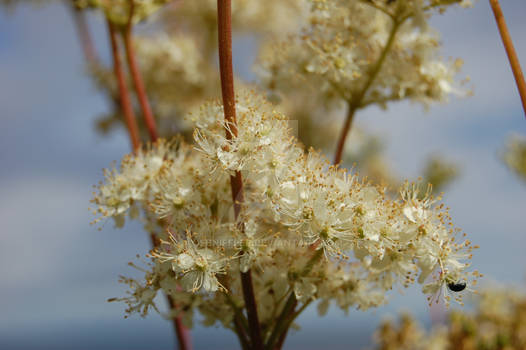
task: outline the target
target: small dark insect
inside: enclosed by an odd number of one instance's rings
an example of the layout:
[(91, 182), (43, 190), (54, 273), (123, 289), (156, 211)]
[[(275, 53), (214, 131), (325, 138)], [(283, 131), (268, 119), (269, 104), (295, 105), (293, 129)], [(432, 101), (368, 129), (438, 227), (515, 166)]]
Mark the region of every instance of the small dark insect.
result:
[(459, 292), (465, 289), (466, 287), (466, 283), (464, 282), (451, 282), (447, 284), (447, 285), (450, 290), (454, 292)]

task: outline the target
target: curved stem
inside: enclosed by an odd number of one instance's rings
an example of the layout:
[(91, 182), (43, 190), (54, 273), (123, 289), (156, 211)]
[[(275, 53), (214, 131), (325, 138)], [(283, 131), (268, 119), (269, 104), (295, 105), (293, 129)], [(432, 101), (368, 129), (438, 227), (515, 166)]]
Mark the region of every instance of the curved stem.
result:
[(356, 109), (354, 106), (349, 103), (348, 106), (348, 110), (345, 122), (340, 134), (335, 155), (334, 157), (333, 164), (337, 165), (341, 162), (343, 154), (343, 150), (348, 133), (350, 132)]
[(391, 18), (395, 18), (394, 17), (393, 13), (389, 12), (388, 10), (383, 7), (378, 5), (372, 1), (368, 0), (361, 0), (361, 3), (372, 7), (377, 10), (380, 11)]
[(155, 142), (158, 138), (158, 134), (156, 124), (148, 98), (146, 94), (143, 80), (135, 58), (135, 52), (132, 39), (133, 23), (132, 23), (134, 8), (134, 1), (130, 1), (129, 18), (123, 33), (123, 40), (124, 42), (127, 60), (130, 72), (135, 88), (144, 119), (146, 125), (152, 142)]
[[(248, 323), (241, 310), (236, 304), (232, 298), (229, 293), (224, 293), (228, 303), (230, 304), (234, 311), (234, 317), (233, 321), (235, 332), (240, 342), (242, 349), (247, 350), (251, 347), (250, 346), (247, 336), (248, 327)], [(224, 282), (225, 287), (227, 286), (227, 282)]]
[(313, 299), (310, 299), (301, 306), (297, 311), (293, 313), (291, 317), (289, 317), (288, 321), (285, 327), (285, 329), (277, 343), (275, 347), (275, 349), (281, 349), (285, 340), (291, 325), (300, 314), (312, 303)]
[(246, 335), (245, 329), (243, 327), (238, 318), (235, 317), (233, 321), (234, 322), (234, 326), (236, 333), (240, 342), (241, 348), (244, 350), (250, 350), (250, 345)]
[(348, 113), (343, 128), (342, 128), (338, 143), (333, 164), (338, 165), (341, 161), (344, 147), (346, 139), (351, 127), (354, 115), (357, 109), (361, 107), (362, 102), (366, 94), (380, 71), (389, 51), (393, 44), (398, 30), (403, 21), (404, 20), (399, 20), (393, 19), (393, 25), (386, 43), (377, 61), (370, 67), (368, 78), (361, 90), (354, 96), (351, 99), (348, 103)]
[(511, 37), (509, 33), (503, 13), (498, 0), (490, 0), (490, 2), (500, 34), (501, 38), (507, 54), (521, 99), (524, 112), (526, 118), (526, 85), (524, 77), (517, 54), (514, 47)]
[[(218, 22), (219, 65), (220, 67), (221, 87), (225, 122), (229, 125), (226, 129), (226, 138), (229, 140), (237, 136), (234, 87), (232, 60), (232, 42), (231, 19), (231, 0), (217, 0)], [(246, 272), (240, 272), (243, 295), (247, 312), (251, 342), (251, 349), (259, 350), (263, 350), (263, 344), (252, 280), (251, 269)], [(242, 174), (238, 171), (230, 178), (235, 217), (237, 221), (241, 209), (241, 205), (244, 201)], [(244, 232), (244, 226), (243, 222), (239, 222), (240, 229)]]
[(292, 290), (282, 311), (276, 322), (274, 329), (266, 343), (265, 350), (273, 350), (280, 339), (282, 334), (287, 331), (287, 320), (294, 312), (297, 302), (294, 291)]
[(122, 111), (128, 131), (133, 149), (136, 151), (140, 146), (140, 139), (137, 125), (131, 101), (127, 87), (125, 78), (120, 59), (115, 26), (108, 18), (107, 22), (110, 40), (112, 52), (114, 73), (117, 80), (118, 85), (120, 102)]
[[(250, 350), (250, 345), (249, 340), (247, 336), (247, 332), (249, 332), (248, 323), (240, 307), (236, 303), (229, 293), (224, 293), (227, 303), (231, 306), (234, 311), (234, 316), (233, 323), (235, 332), (240, 342), (240, 344), (243, 350)], [(225, 277), (221, 282), (228, 291), (229, 285), (228, 281)]]

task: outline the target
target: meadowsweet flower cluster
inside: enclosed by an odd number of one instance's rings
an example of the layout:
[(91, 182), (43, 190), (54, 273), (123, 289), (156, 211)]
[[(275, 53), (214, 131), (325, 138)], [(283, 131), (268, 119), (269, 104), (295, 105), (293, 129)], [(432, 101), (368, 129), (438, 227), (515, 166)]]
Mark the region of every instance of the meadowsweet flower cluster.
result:
[[(128, 298), (122, 299), (129, 303), (129, 312), (145, 312), (155, 305), (153, 297), (160, 289), (181, 302), (176, 312), (183, 309), (189, 323), (194, 310), (202, 313), (211, 325), (218, 320), (229, 328), (237, 306), (242, 305), (239, 272), (251, 269), (263, 331), (269, 331), (286, 295), (293, 292), (299, 302), (306, 304), (319, 299), (321, 314), (332, 301), (344, 310), (351, 308), (367, 309), (384, 303), (386, 291), (398, 285), (406, 287), (417, 280), (428, 294), (435, 295), (448, 284), (473, 283), (466, 270), (473, 247), (468, 240), (459, 241), (446, 210), (427, 193), (422, 193), (418, 185), (405, 183), (397, 200), (386, 197), (384, 189), (362, 181), (355, 175), (331, 165), (315, 150), (305, 151), (291, 135), (286, 118), (255, 93), (246, 93), (237, 97), (237, 137), (231, 140), (225, 137), (225, 130), (235, 126), (224, 122), (222, 106), (216, 102), (207, 103), (188, 117), (195, 125), (193, 146), (180, 141), (161, 141), (123, 159), (120, 169), (105, 171), (105, 180), (94, 194), (95, 211), (100, 219), (113, 217), (120, 226), (125, 216), (137, 217), (139, 208), (149, 230), (162, 243), (149, 254), (145, 281), (122, 279), (133, 288)], [(244, 195), (239, 218), (235, 219), (229, 176), (241, 171), (244, 183)]]
[(191, 109), (200, 104), (204, 98), (211, 98), (217, 90), (219, 82), (217, 73), (203, 55), (194, 39), (186, 35), (170, 35), (164, 34), (153, 38), (145, 37), (136, 38), (135, 44), (146, 86), (151, 95), (157, 117), (160, 122), (177, 122), (177, 129), (182, 130), (191, 129), (191, 125), (185, 125), (183, 118), (174, 118), (174, 116), (185, 115)]
[(438, 58), (439, 37), (426, 23), (433, 9), (441, 11), (453, 4), (466, 2), (454, 1), (369, 1), (311, 0), (310, 16), (302, 31), (283, 41), (264, 46), (261, 53), (258, 71), (263, 82), (269, 89), (286, 95), (291, 88), (300, 88), (304, 85), (314, 87), (318, 95), (322, 95), (325, 101), (346, 101), (356, 108), (362, 108), (371, 104), (385, 106), (388, 102), (406, 99), (421, 102), (426, 105), (434, 101), (445, 101), (449, 94), (461, 92), (454, 78), (462, 64), (461, 60), (446, 63)]
[(427, 333), (419, 323), (409, 314), (402, 314), (399, 318), (397, 325), (391, 320), (387, 319), (383, 321), (374, 334), (374, 339), (377, 343), (376, 350), (383, 350), (412, 349), (417, 350), (431, 349), (436, 350), (444, 350), (448, 349), (446, 336), (447, 330), (443, 327), (437, 327), (431, 332)]
[[(207, 0), (181, 1), (164, 7), (156, 22), (162, 29), (159, 35), (135, 36), (133, 40), (139, 68), (147, 91), (151, 108), (156, 119), (160, 136), (169, 138), (177, 133), (191, 139), (193, 125), (182, 118), (191, 110), (200, 105), (202, 101), (216, 97), (219, 86), (219, 78), (214, 61), (216, 33), (216, 2)], [(266, 64), (256, 66), (265, 86), (271, 90), (268, 96), (273, 102), (280, 101), (280, 107), (290, 119), (297, 121), (297, 136), (304, 145), (325, 151), (333, 149), (335, 136), (341, 129), (341, 108), (328, 110), (323, 96), (318, 96), (318, 84), (297, 84), (297, 79), (284, 78), (276, 85), (274, 79), (268, 80), (268, 72), (262, 67)], [(265, 7), (253, 2), (237, 1), (233, 3), (232, 24), (234, 32), (264, 37), (259, 62), (267, 62), (265, 51), (270, 50), (270, 63), (277, 57), (273, 50), (286, 33), (297, 32), (301, 23), (306, 23), (311, 2), (298, 0), (265, 2)], [(119, 109), (117, 85), (110, 68), (97, 61), (97, 65), (90, 64), (90, 72), (98, 88), (108, 94), (115, 107), (115, 111), (99, 116), (97, 128), (105, 134), (123, 122), (122, 114)], [(346, 150), (345, 164), (357, 163), (356, 168), (364, 175), (378, 183), (384, 182), (394, 188), (399, 186), (400, 180), (390, 175), (392, 171), (381, 156), (382, 148), (377, 148), (374, 155), (367, 152), (367, 156)], [(356, 148), (361, 141), (356, 138), (363, 137), (365, 142), (375, 142), (374, 138), (362, 132), (363, 135), (353, 135), (353, 142), (346, 145)], [(442, 183), (432, 182), (435, 190), (440, 191)], [(288, 48), (288, 43), (284, 43), (284, 49), (294, 53), (295, 48)], [(244, 84), (242, 77), (237, 77), (236, 85)], [(129, 87), (133, 86), (133, 81), (128, 81)], [(443, 169), (434, 168), (438, 173)], [(401, 47), (407, 43), (400, 42)], [(140, 128), (145, 126), (139, 122)], [(371, 14), (366, 11), (363, 15)]]
[[(184, 116), (191, 110), (197, 108), (205, 100), (216, 98), (220, 83), (215, 61), (217, 32), (216, 8), (218, 1), (202, 0), (176, 1), (166, 4), (157, 16), (151, 20), (162, 29), (159, 34), (144, 36), (134, 36), (133, 42), (137, 55), (138, 64), (150, 100), (150, 104), (159, 126), (160, 135), (171, 138), (176, 132), (190, 138), (194, 127), (185, 122)], [(307, 10), (306, 2), (301, 0), (259, 2), (249, 1), (237, 1), (233, 3), (233, 30), (246, 35), (275, 34), (282, 34), (284, 30), (296, 29), (299, 20)], [(114, 68), (106, 67), (98, 61), (99, 66), (90, 68), (90, 72), (98, 88), (108, 94), (112, 100), (118, 100), (117, 84), (111, 72)], [(79, 0), (78, 4), (81, 8), (90, 7), (99, 7), (111, 10), (107, 15), (117, 25), (126, 25), (129, 12), (129, 3), (83, 2)], [(134, 21), (145, 18), (165, 3), (164, 1), (134, 2)], [(112, 113), (103, 115), (99, 118), (98, 126), (101, 131), (105, 132), (124, 121), (118, 109)], [(139, 7), (144, 5), (153, 10), (142, 15)], [(238, 85), (244, 82), (239, 76)], [(268, 21), (269, 16), (273, 16), (274, 20)], [(131, 80), (128, 84), (132, 86)]]

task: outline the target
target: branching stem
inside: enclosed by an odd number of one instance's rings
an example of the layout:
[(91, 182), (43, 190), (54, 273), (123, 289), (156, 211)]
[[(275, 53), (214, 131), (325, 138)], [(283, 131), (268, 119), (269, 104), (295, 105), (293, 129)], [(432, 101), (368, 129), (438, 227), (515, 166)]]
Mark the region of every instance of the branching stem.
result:
[[(119, 96), (122, 110), (132, 145), (134, 150), (137, 151), (140, 146), (140, 141), (138, 129), (128, 89), (127, 88), (120, 58), (115, 25), (108, 19), (107, 20), (114, 66), (114, 73), (117, 80), (119, 91)], [(173, 323), (177, 338), (178, 344), (180, 350), (192, 350), (188, 329), (183, 324), (180, 316), (178, 316), (173, 319)], [(171, 309), (176, 308), (177, 307), (172, 297), (167, 295), (168, 302)], [(152, 245), (155, 249), (159, 243), (154, 234), (150, 235)], [(152, 141), (155, 141), (152, 135)]]
[[(282, 311), (276, 322), (275, 326), (265, 345), (265, 350), (274, 350), (278, 344), (283, 344), (286, 334), (292, 322), (299, 314), (294, 311), (297, 304), (297, 298), (292, 287), (288, 298)], [(300, 273), (300, 278), (309, 274), (312, 270), (323, 254), (323, 249), (317, 249), (306, 265)], [(303, 307), (299, 310), (303, 311)]]
[[(247, 336), (247, 332), (249, 331), (248, 327), (248, 323), (240, 308), (236, 304), (229, 293), (224, 293), (227, 301), (230, 304), (234, 311), (234, 317), (233, 322), (235, 330), (243, 350), (250, 350), (250, 345)], [(227, 282), (224, 282), (225, 287), (227, 286)]]
[(337, 165), (341, 162), (346, 139), (349, 132), (350, 131), (356, 110), (361, 107), (363, 100), (372, 84), (379, 73), (390, 49), (391, 49), (396, 37), (399, 28), (404, 21), (393, 19), (393, 25), (386, 43), (378, 59), (371, 67), (368, 74), (368, 78), (364, 85), (357, 94), (352, 96), (350, 101), (348, 101), (348, 113), (339, 137), (334, 159), (333, 164)]

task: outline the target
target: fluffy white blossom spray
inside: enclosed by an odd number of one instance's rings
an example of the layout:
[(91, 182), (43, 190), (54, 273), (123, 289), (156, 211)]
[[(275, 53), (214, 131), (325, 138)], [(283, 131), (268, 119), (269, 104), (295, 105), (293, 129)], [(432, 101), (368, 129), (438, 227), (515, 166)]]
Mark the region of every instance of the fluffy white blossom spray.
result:
[(449, 304), (451, 291), (457, 300), (474, 285), (479, 272), (467, 272), (473, 246), (451, 222), (447, 209), (422, 186), (406, 182), (394, 198), (381, 186), (373, 185), (347, 170), (330, 164), (324, 156), (312, 149), (306, 150), (292, 135), (287, 118), (255, 91), (239, 91), (235, 96), (232, 69), (230, 0), (218, 0), (218, 27), (222, 101), (207, 102), (186, 118), (194, 125), (193, 145), (176, 138), (169, 141), (161, 139), (123, 158), (120, 167), (105, 172), (105, 181), (99, 185), (93, 199), (98, 220), (112, 217), (118, 226), (123, 226), (126, 218), (139, 219), (159, 243), (147, 254), (142, 266), (131, 264), (144, 273), (144, 279), (121, 278), (131, 289), (126, 297), (114, 299), (128, 304), (127, 312), (145, 315), (152, 310), (158, 311), (156, 296), (162, 291), (176, 303), (165, 316), (179, 318), (190, 328), (197, 312), (205, 326), (220, 324), (236, 334), (243, 349), (280, 349), (296, 319), (308, 306), (317, 300), (319, 313), (324, 314), (331, 303), (346, 311), (352, 308), (362, 310), (383, 305), (388, 290), (420, 283), (431, 302), (441, 297)]

